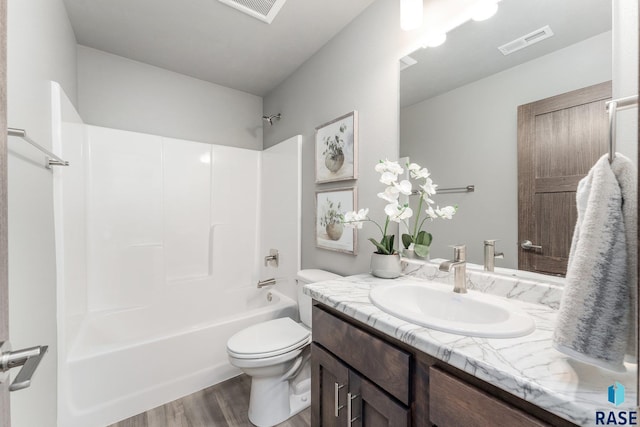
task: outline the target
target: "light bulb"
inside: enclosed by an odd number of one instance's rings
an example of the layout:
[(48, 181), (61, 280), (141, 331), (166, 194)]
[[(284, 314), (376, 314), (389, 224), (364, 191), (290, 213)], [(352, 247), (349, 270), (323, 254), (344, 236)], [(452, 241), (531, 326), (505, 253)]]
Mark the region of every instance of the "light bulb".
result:
[(429, 47), (436, 47), (441, 45), (446, 41), (447, 37), (446, 33), (436, 33), (438, 34), (433, 34), (426, 37), (424, 41), (423, 46), (424, 48)]
[(400, 3), (401, 27), (402, 30), (407, 31), (413, 30), (418, 28), (422, 25), (423, 15), (423, 0), (401, 0)]
[(483, 21), (492, 17), (496, 13), (498, 9), (498, 3), (494, 0), (481, 0), (474, 9), (472, 17), (473, 21)]

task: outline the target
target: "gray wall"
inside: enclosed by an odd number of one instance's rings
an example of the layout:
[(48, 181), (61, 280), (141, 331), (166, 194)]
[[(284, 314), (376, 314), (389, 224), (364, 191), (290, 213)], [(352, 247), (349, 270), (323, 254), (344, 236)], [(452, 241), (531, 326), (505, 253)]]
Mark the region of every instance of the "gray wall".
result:
[[(9, 262), (10, 332), (13, 349), (48, 344), (49, 351), (42, 362), (30, 388), (11, 394), (12, 426), (17, 427), (44, 426), (56, 426), (57, 367), (56, 322), (56, 278), (53, 215), (52, 172), (44, 168), (44, 156), (23, 141), (11, 137), (8, 144), (9, 156), (8, 172), (9, 188)], [(72, 100), (76, 99), (76, 42), (62, 0), (8, 0), (8, 123), (10, 127), (24, 128), (39, 143), (51, 149), (51, 100), (50, 79), (59, 82)], [(13, 378), (18, 373), (12, 370)]]
[(469, 261), (483, 264), (483, 239), (500, 239), (498, 249), (505, 252), (505, 259), (496, 261), (499, 266), (517, 268), (517, 106), (612, 79), (612, 63), (611, 32), (607, 32), (569, 47), (422, 102), (402, 109), (400, 115), (401, 154), (429, 169), (435, 182), (441, 187), (455, 187), (476, 184), (476, 193), (464, 194), (437, 195), (436, 202), (441, 205), (459, 204), (459, 211), (452, 221), (436, 220), (429, 227), (434, 237), (430, 257), (450, 258), (452, 244), (467, 243)]
[[(350, 274), (369, 271), (370, 255), (374, 249), (367, 237), (379, 237), (374, 225), (368, 224), (358, 233), (359, 255), (353, 256), (315, 248), (315, 190), (358, 185), (358, 208), (371, 207), (370, 215), (379, 221), (384, 219), (384, 203), (375, 195), (384, 188), (378, 181), (379, 177), (372, 167), (381, 159), (396, 159), (398, 154), (398, 93), (399, 71), (398, 64), (400, 39), (398, 2), (391, 0), (380, 0), (374, 3), (277, 88), (264, 98), (264, 114), (282, 113), (282, 120), (265, 129), (264, 146), (269, 147), (296, 134), (303, 135), (302, 268), (321, 268), (343, 274)], [(355, 181), (320, 185), (314, 184), (314, 128), (353, 110), (359, 111), (359, 179)]]
[(262, 98), (257, 96), (204, 81), (83, 46), (78, 46), (78, 101), (79, 113), (87, 124), (210, 143), (258, 150), (262, 150)]

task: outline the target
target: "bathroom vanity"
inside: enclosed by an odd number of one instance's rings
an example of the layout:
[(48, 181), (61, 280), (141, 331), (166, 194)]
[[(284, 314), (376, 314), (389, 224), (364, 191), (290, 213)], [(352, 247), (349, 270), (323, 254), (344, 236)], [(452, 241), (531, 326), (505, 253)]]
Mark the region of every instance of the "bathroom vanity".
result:
[[(617, 381), (626, 385), (628, 408), (635, 403), (635, 366), (627, 365), (628, 372), (618, 374), (601, 370), (572, 360), (551, 348), (551, 337), (555, 315), (553, 288), (535, 288), (519, 280), (511, 280), (521, 288), (512, 290), (510, 294), (537, 295), (548, 304), (512, 301), (535, 318), (536, 331), (520, 338), (496, 339), (466, 337), (422, 327), (399, 319), (380, 310), (369, 301), (369, 293), (372, 288), (417, 278), (404, 276), (393, 281), (375, 278), (369, 275), (358, 275), (306, 286), (305, 292), (314, 298), (313, 317), (312, 372), (312, 425), (325, 426), (475, 426), (494, 425), (517, 426), (556, 426), (595, 425), (596, 411), (622, 410), (607, 402), (607, 387)], [(494, 279), (484, 290), (506, 289), (510, 285)], [(482, 274), (474, 279), (481, 282)]]

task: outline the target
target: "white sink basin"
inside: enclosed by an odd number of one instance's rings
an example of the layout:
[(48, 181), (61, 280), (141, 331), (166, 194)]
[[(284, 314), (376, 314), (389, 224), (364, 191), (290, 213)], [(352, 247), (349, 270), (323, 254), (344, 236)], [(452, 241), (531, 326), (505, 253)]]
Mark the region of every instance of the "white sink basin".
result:
[(474, 291), (463, 294), (454, 293), (451, 287), (429, 282), (403, 282), (395, 284), (379, 286), (370, 291), (370, 299), (375, 306), (394, 316), (419, 325), (451, 333), (476, 337), (499, 338), (511, 338), (527, 335), (535, 330), (535, 323), (529, 315), (506, 300)]

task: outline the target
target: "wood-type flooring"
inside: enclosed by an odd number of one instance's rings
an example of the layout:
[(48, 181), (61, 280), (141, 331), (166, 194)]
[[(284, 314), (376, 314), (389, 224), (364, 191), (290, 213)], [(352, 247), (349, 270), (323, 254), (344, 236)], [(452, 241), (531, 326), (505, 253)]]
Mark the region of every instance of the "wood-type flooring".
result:
[[(252, 426), (247, 414), (249, 402), (250, 386), (250, 378), (244, 374), (234, 378), (135, 416), (112, 425), (109, 427), (248, 427)], [(310, 409), (308, 408), (300, 413), (279, 425), (279, 427), (310, 427)]]

